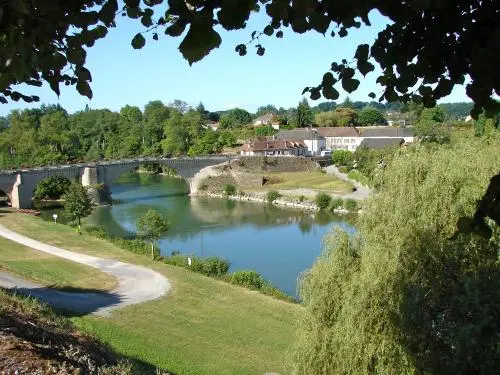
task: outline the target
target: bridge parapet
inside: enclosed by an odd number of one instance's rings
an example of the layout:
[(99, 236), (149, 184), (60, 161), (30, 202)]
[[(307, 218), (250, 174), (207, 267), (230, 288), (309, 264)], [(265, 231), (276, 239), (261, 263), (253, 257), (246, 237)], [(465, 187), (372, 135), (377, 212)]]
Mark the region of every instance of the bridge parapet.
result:
[(0, 189), (8, 195), (13, 207), (18, 208), (30, 208), (34, 190), (39, 181), (50, 176), (61, 176), (70, 180), (79, 179), (85, 187), (99, 184), (110, 185), (114, 182), (123, 174), (145, 164), (152, 163), (168, 166), (176, 170), (179, 175), (186, 179), (189, 185), (193, 176), (206, 166), (220, 164), (235, 158), (230, 156), (201, 156), (195, 157), (168, 158), (164, 157), (149, 157), (73, 164), (69, 165), (39, 167), (27, 169), (0, 171)]

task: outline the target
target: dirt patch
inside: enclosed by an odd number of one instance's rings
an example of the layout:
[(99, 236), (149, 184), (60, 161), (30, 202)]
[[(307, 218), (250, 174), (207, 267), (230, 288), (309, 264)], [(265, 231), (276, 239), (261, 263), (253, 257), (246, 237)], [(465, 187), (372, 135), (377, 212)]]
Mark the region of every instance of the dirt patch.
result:
[(75, 330), (67, 320), (60, 318), (33, 302), (6, 295), (3, 291), (0, 300), (1, 305), (0, 316), (0, 374), (130, 374), (132, 369), (125, 364), (119, 364), (116, 358), (110, 350), (92, 338)]

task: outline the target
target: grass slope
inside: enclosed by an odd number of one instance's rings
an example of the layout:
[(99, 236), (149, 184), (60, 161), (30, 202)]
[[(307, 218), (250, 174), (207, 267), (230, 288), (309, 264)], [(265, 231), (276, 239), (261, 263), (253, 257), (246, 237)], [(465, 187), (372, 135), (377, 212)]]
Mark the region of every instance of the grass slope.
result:
[(300, 188), (309, 189), (331, 193), (338, 193), (336, 194), (348, 193), (352, 191), (351, 185), (333, 176), (316, 171), (311, 172), (277, 172), (262, 174), (262, 175), (269, 180), (263, 187), (264, 190), (268, 190), (273, 189), (280, 190), (295, 189)]
[(147, 266), (165, 275), (173, 285), (169, 295), (152, 302), (133, 306), (114, 312), (111, 319), (93, 317), (73, 318), (74, 323), (85, 331), (93, 333), (110, 345), (121, 354), (167, 369), (177, 374), (262, 374), (266, 372), (286, 373), (286, 354), (295, 337), (295, 324), (297, 316), (302, 311), (299, 306), (275, 300), (269, 297), (179, 268), (152, 261), (145, 257), (122, 250), (111, 244), (89, 236), (76, 234), (71, 228), (34, 218), (12, 213), (0, 218), (0, 223), (11, 229), (50, 244), (63, 247), (70, 250)]
[(7, 271), (45, 286), (49, 286), (61, 289), (68, 288), (82, 288), (105, 291), (110, 290), (115, 286), (117, 282), (115, 278), (105, 273), (91, 267), (60, 258), (43, 252), (31, 249), (27, 247), (0, 237), (0, 270)]

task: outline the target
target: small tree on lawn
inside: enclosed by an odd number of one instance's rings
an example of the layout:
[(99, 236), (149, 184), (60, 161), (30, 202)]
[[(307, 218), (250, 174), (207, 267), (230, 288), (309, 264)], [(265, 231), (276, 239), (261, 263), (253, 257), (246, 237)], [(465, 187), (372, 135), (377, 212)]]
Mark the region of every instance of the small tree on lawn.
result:
[(169, 228), (169, 224), (167, 219), (162, 215), (153, 209), (149, 209), (147, 213), (140, 217), (137, 222), (137, 231), (140, 236), (145, 238), (149, 240), (151, 244), (151, 255), (154, 260), (154, 245), (161, 235), (165, 233)]
[(78, 224), (79, 228), (81, 224), (81, 219), (87, 216), (92, 212), (94, 204), (93, 203), (87, 192), (87, 189), (78, 182), (74, 181), (69, 187), (65, 194), (63, 195), (65, 216), (71, 221), (78, 220)]

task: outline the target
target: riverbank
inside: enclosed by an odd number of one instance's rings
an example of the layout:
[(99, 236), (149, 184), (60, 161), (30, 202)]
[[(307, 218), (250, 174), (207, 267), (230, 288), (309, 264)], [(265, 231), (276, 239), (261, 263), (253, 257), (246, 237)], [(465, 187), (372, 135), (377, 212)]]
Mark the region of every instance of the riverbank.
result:
[[(145, 363), (167, 369), (177, 374), (262, 374), (267, 372), (288, 373), (285, 363), (286, 354), (295, 337), (295, 322), (302, 309), (300, 305), (283, 302), (231, 284), (206, 277), (181, 268), (153, 261), (144, 256), (123, 250), (108, 242), (86, 235), (78, 235), (72, 228), (13, 213), (1, 213), (0, 224), (40, 241), (76, 252), (145, 266), (165, 276), (170, 281), (172, 288), (168, 295), (151, 302), (127, 307), (113, 312), (112, 319), (104, 319), (91, 316), (75, 317), (71, 320), (85, 332), (93, 334), (108, 344), (120, 354), (135, 358)], [(165, 334), (158, 334), (159, 330)]]
[[(279, 206), (298, 209), (302, 210), (318, 212), (320, 209), (314, 202), (310, 201), (306, 201), (300, 202), (300, 197), (292, 200), (288, 196), (284, 195), (270, 203), (266, 197), (262, 195), (251, 195), (247, 194), (241, 195), (228, 195), (221, 193), (215, 193), (205, 192), (197, 195), (207, 197), (228, 199), (238, 201), (251, 202), (263, 204), (273, 204)], [(349, 211), (343, 208), (335, 208), (329, 211), (338, 214), (345, 214), (354, 213), (351, 211)], [(361, 212), (361, 209), (356, 212)]]

